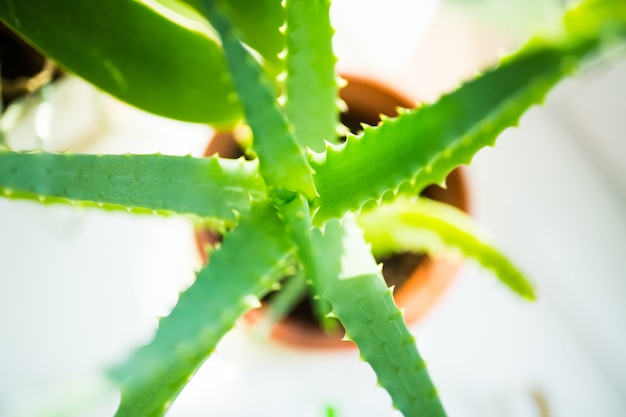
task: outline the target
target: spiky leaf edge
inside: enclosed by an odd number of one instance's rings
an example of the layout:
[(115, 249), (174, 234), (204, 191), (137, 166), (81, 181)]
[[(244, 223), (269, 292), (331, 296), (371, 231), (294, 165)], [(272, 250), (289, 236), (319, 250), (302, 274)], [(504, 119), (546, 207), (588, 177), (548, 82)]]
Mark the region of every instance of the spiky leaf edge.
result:
[(428, 253), (433, 256), (448, 256), (455, 252), (465, 257), (476, 261), (485, 268), (491, 271), (501, 282), (523, 298), (533, 301), (536, 297), (534, 289), (523, 273), (487, 239), (470, 216), (455, 208), (446, 204), (424, 198), (399, 198), (390, 203), (385, 203), (371, 210), (362, 212), (358, 218), (359, 225), (364, 229), (366, 241), (371, 242), (374, 255), (382, 257), (394, 253), (406, 251)]
[(122, 390), (121, 401), (115, 417), (156, 417), (163, 416), (175, 398), (202, 363), (214, 350), (217, 344), (245, 312), (260, 305), (259, 299), (277, 285), (278, 280), (288, 274), (294, 249), (291, 242), (286, 236), (283, 225), (271, 203), (254, 203), (252, 210), (242, 218), (239, 226), (226, 236), (222, 244), (212, 255), (210, 264), (201, 270), (192, 286), (181, 294), (178, 302), (170, 314), (160, 320), (159, 327), (152, 342), (136, 351), (127, 361), (112, 372), (114, 378), (121, 382)]
[(320, 281), (321, 295), (332, 305), (331, 316), (337, 318), (346, 330), (346, 339), (354, 341), (358, 347), (362, 359), (369, 363), (377, 375), (379, 383), (391, 396), (394, 407), (400, 410), (405, 416), (442, 417), (446, 415), (416, 344), (415, 339), (406, 326), (402, 313), (395, 304), (391, 289), (386, 286), (380, 267), (376, 264), (369, 247), (365, 242), (361, 231), (353, 218), (349, 216), (341, 220), (333, 219), (327, 222), (323, 229), (314, 228), (311, 233), (313, 247), (316, 253), (314, 258), (316, 275), (315, 279)]
[(279, 106), (268, 77), (259, 64), (240, 42), (231, 23), (219, 6), (217, 0), (200, 0), (203, 12), (220, 35), (228, 66), (233, 79), (237, 93), (243, 105), (246, 121), (253, 133), (253, 148), (259, 158), (260, 172), (272, 194), (287, 194), (295, 192), (301, 192), (311, 199), (316, 195), (312, 174), (304, 149), (300, 147), (293, 134), (293, 127), (288, 123)]
[[(430, 105), (403, 112), (398, 118), (385, 118), (379, 126), (366, 128), (362, 135), (349, 137), (345, 144), (338, 146), (328, 146), (325, 153), (312, 155), (311, 165), (316, 172), (314, 178), (319, 195), (314, 222), (319, 225), (331, 217), (339, 217), (348, 210), (359, 211), (367, 202), (387, 200), (401, 192), (418, 193), (429, 184), (443, 184), (447, 175), (457, 166), (470, 163), (474, 155), (483, 147), (492, 146), (500, 133), (507, 128), (517, 125), (522, 114), (533, 105), (541, 103), (548, 92), (559, 80), (572, 73), (583, 59), (602, 49), (605, 40), (611, 41), (615, 38), (626, 39), (626, 17), (619, 0), (589, 0), (566, 14), (562, 34), (552, 38), (535, 37), (517, 52), (503, 59), (500, 65)], [(575, 29), (586, 24), (585, 16), (594, 21), (593, 28)], [(595, 8), (596, 2), (605, 7), (598, 12)]]
[(109, 155), (65, 154), (41, 152), (18, 152), (0, 149), (0, 196), (16, 199), (30, 199), (45, 203), (63, 203), (75, 206), (97, 207), (108, 210), (124, 210), (135, 213), (144, 213), (164, 215), (173, 214), (191, 215), (201, 221), (234, 226), (240, 214), (249, 211), (251, 200), (265, 197), (264, 184), (258, 173), (258, 164), (254, 161), (230, 160), (217, 157), (201, 158), (160, 155)]
[(296, 137), (300, 144), (316, 151), (323, 151), (326, 141), (334, 143), (338, 135), (340, 101), (338, 97), (339, 80), (335, 71), (336, 58), (332, 49), (332, 38), (334, 31), (331, 26), (329, 12), (330, 0), (287, 0), (285, 5), (287, 13), (286, 28), (287, 49), (285, 59), (286, 64), (284, 106), (286, 117), (294, 127)]
[[(0, 20), (66, 70), (79, 76), (106, 92), (141, 109), (167, 117), (193, 122), (208, 123), (221, 128), (227, 128), (240, 120), (242, 112), (226, 67), (223, 53), (212, 29), (206, 20), (191, 8), (198, 4), (193, 0), (174, 0), (136, 1), (114, 0), (85, 2), (81, 0), (30, 0), (26, 2), (0, 0)], [(277, 54), (284, 48), (284, 38), (278, 29), (283, 24), (284, 16), (279, 0), (266, 0), (253, 2), (229, 1), (225, 11), (235, 22), (243, 38), (265, 58), (266, 67), (276, 74), (282, 70)]]

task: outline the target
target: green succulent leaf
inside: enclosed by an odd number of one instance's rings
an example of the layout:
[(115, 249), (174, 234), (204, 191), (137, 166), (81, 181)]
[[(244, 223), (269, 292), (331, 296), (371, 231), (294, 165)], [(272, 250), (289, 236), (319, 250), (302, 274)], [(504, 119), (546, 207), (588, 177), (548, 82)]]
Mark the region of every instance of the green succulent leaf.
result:
[(266, 341), (271, 335), (273, 328), (292, 312), (302, 298), (307, 295), (307, 291), (308, 287), (305, 274), (299, 270), (294, 276), (290, 277), (281, 283), (280, 291), (276, 292), (267, 304), (264, 314), (254, 325), (253, 333), (258, 339)]
[(286, 33), (287, 43), (285, 93), (285, 110), (288, 120), (294, 125), (296, 138), (302, 145), (319, 152), (324, 151), (324, 141), (335, 142), (337, 135), (337, 128), (339, 120), (338, 85), (335, 69), (336, 58), (332, 50), (332, 29), (329, 16), (330, 0), (325, 0), (286, 0), (287, 20)]
[(309, 288), (312, 292), (310, 299), (312, 303), (315, 317), (321, 324), (329, 330), (337, 325), (333, 319), (326, 318), (330, 311), (330, 307), (327, 301), (321, 297), (321, 284), (318, 278), (317, 265), (319, 261), (315, 256), (319, 256), (313, 244), (311, 234), (312, 228), (309, 204), (307, 200), (301, 195), (297, 195), (293, 200), (281, 206), (279, 213), (285, 224), (287, 232), (294, 242), (297, 248), (297, 254), (309, 279)]
[[(443, 183), (447, 175), (460, 164), (468, 164), (476, 153), (484, 147), (493, 145), (499, 134), (508, 127), (516, 126), (521, 116), (529, 107), (542, 101), (549, 90), (560, 80), (573, 71), (581, 60), (600, 49), (605, 38), (625, 35), (626, 21), (602, 9), (603, 13), (591, 14), (596, 17), (594, 25), (597, 31), (583, 30), (576, 32), (574, 20), (568, 20), (568, 34), (553, 38), (535, 38), (517, 52), (504, 59), (499, 66), (440, 99), (436, 103), (403, 113), (399, 117), (385, 120), (379, 127), (366, 128), (360, 137), (351, 136), (343, 146), (329, 146), (324, 154), (313, 156), (312, 166), (316, 173), (314, 178), (319, 195), (319, 209), (314, 220), (319, 224), (330, 217), (339, 217), (348, 210), (358, 210), (369, 201), (382, 199), (402, 191), (416, 193), (432, 183)], [(582, 7), (591, 9), (593, 4), (601, 3), (616, 13), (623, 10), (623, 2), (615, 0), (597, 0), (584, 3)], [(566, 16), (572, 16), (576, 9)]]
[(251, 211), (241, 219), (239, 226), (226, 236), (220, 247), (212, 254), (210, 264), (199, 272), (193, 285), (182, 294), (170, 315), (160, 320), (159, 327), (153, 341), (137, 351), (128, 361), (113, 372), (113, 376), (122, 383), (122, 396), (116, 417), (155, 417), (164, 415), (171, 403), (194, 373), (215, 348), (219, 341), (245, 312), (259, 305), (259, 299), (272, 289), (287, 272), (293, 252), (293, 246), (284, 232), (284, 227), (272, 205), (265, 203), (254, 204)]
[(619, 0), (587, 0), (565, 14), (564, 21), (564, 31), (560, 36), (571, 39), (588, 39), (592, 40), (597, 38), (599, 34), (603, 35), (606, 41), (611, 42), (616, 39), (626, 37), (626, 2)]
[[(284, 69), (283, 62), (278, 55), (285, 49), (285, 37), (280, 29), (285, 21), (285, 11), (280, 0), (256, 0), (252, 2), (248, 0), (229, 0), (221, 3), (225, 12), (233, 22), (241, 36), (242, 42), (256, 50), (269, 65), (265, 67), (273, 74), (278, 74)], [(200, 0), (184, 0), (198, 3)]]
[(0, 0), (0, 19), (6, 24), (68, 71), (76, 74), (99, 88), (120, 99), (147, 111), (172, 118), (194, 122), (203, 122), (225, 127), (240, 119), (242, 112), (228, 74), (222, 50), (207, 22), (167, 8), (156, 1), (96, 0), (34, 0), (24, 1)]
[(328, 222), (323, 230), (313, 229), (312, 240), (317, 252), (317, 278), (321, 283), (322, 296), (330, 302), (333, 316), (339, 320), (346, 330), (346, 337), (357, 344), (362, 358), (369, 363), (377, 375), (380, 385), (388, 391), (396, 408), (406, 416), (438, 417), (446, 415), (416, 345), (414, 337), (409, 331), (378, 266), (363, 238), (362, 233), (351, 217), (341, 220), (333, 219)]
[(96, 206), (111, 210), (120, 209), (138, 213), (179, 214), (191, 214), (204, 219), (212, 219), (232, 225), (238, 219), (238, 214), (249, 211), (252, 198), (261, 198), (265, 196), (263, 181), (259, 176), (256, 162), (242, 160), (229, 160), (216, 157), (200, 158), (159, 155), (108, 155), (62, 154), (39, 152), (26, 153), (0, 150), (0, 195), (11, 198), (33, 199), (46, 203), (65, 203), (77, 205)]
[(459, 210), (449, 205), (424, 198), (399, 198), (392, 202), (383, 204), (371, 210), (362, 212), (358, 219), (359, 225), (364, 228), (366, 241), (371, 242), (374, 255), (382, 257), (403, 251), (424, 252), (437, 256), (452, 251), (479, 262), (483, 267), (492, 271), (499, 280), (523, 298), (534, 300), (535, 294), (532, 286), (521, 272), (485, 238), (471, 217)]
[[(269, 64), (266, 68), (274, 74), (278, 74), (283, 68), (282, 61), (278, 56), (285, 46), (285, 38), (280, 29), (285, 20), (284, 11), (280, 0), (229, 0), (220, 2), (220, 5), (238, 30), (241, 37), (242, 42), (254, 49), (262, 56), (265, 62)], [(155, 0), (169, 8), (177, 10), (184, 4), (195, 10), (198, 20), (204, 20), (201, 0)]]
[(312, 173), (304, 149), (300, 147), (293, 135), (292, 128), (286, 120), (279, 106), (269, 80), (262, 68), (236, 37), (232, 24), (217, 5), (215, 0), (201, 0), (205, 13), (220, 35), (230, 71), (245, 112), (246, 120), (253, 133), (253, 147), (260, 160), (260, 171), (268, 186), (278, 191), (285, 190), (304, 193), (311, 200), (316, 194)]

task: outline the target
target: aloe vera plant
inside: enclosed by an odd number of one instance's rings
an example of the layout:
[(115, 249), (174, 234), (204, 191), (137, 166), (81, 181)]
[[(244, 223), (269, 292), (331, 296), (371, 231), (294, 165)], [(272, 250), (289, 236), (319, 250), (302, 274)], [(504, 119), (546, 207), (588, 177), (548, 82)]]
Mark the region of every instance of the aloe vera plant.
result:
[[(216, 226), (225, 238), (167, 317), (162, 318), (153, 341), (139, 349), (110, 373), (122, 390), (117, 416), (163, 416), (177, 395), (238, 319), (296, 268), (302, 269), (319, 313), (339, 321), (392, 398), (394, 406), (407, 416), (445, 416), (445, 411), (412, 336), (373, 255), (405, 250), (433, 252), (452, 249), (478, 261), (521, 297), (534, 300), (534, 290), (521, 273), (480, 235), (467, 217), (454, 209), (416, 197), (428, 184), (441, 184), (455, 167), (468, 163), (481, 148), (493, 145), (500, 132), (517, 124), (524, 111), (543, 100), (548, 91), (585, 59), (626, 38), (626, 3), (620, 0), (587, 0), (567, 13), (558, 31), (534, 39), (492, 68), (432, 104), (406, 111), (338, 144), (339, 80), (335, 72), (328, 0), (258, 1), (252, 7), (244, 1), (192, 0), (135, 1), (111, 0), (97, 2), (34, 0), (23, 2), (0, 0), (0, 19), (65, 68), (129, 103), (160, 115), (222, 127), (244, 122), (251, 128), (253, 160), (181, 157), (162, 155), (91, 155), (20, 152), (0, 147), (0, 196), (90, 206), (107, 210), (124, 209), (132, 213), (183, 214)], [(164, 73), (176, 74), (164, 83)], [(58, 11), (73, 8), (71, 16)]]

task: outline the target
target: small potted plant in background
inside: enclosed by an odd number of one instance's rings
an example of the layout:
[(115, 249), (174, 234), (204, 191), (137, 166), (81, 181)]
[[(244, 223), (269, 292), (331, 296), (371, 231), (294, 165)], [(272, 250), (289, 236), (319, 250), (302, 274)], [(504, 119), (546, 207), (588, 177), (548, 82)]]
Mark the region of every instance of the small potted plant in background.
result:
[[(523, 298), (534, 299), (533, 289), (513, 265), (478, 234), (467, 216), (443, 204), (416, 197), (427, 185), (441, 184), (452, 170), (470, 161), (481, 148), (492, 145), (500, 132), (516, 123), (527, 108), (541, 101), (550, 88), (575, 69), (579, 62), (626, 38), (626, 5), (618, 0), (588, 0), (567, 13), (563, 24), (553, 34), (534, 38), (494, 68), (431, 104), (404, 111), (338, 144), (338, 78), (334, 69), (328, 1), (288, 0), (283, 7), (275, 1), (253, 3), (193, 0), (153, 4), (119, 1), (93, 5), (74, 0), (71, 6), (79, 21), (67, 17), (51, 23), (50, 15), (61, 17), (51, 1), (0, 2), (0, 19), (66, 68), (127, 102), (161, 115), (230, 128), (244, 119), (251, 133), (243, 151), (253, 159), (226, 160), (217, 156), (200, 158), (159, 155), (80, 155), (0, 150), (0, 193), (7, 198), (37, 199), (43, 203), (67, 203), (139, 213), (191, 215), (221, 232), (225, 236), (168, 316), (161, 319), (155, 338), (110, 373), (122, 388), (118, 416), (162, 416), (191, 377), (240, 317), (289, 276), (285, 286), (297, 279), (310, 296), (319, 321), (338, 320), (392, 398), (394, 406), (407, 416), (439, 416), (446, 415), (414, 341), (374, 258), (402, 250), (436, 253), (449, 249), (477, 260)], [(78, 32), (58, 30), (64, 25)], [(283, 45), (286, 53), (276, 58)], [(279, 29), (285, 23), (284, 38)]]

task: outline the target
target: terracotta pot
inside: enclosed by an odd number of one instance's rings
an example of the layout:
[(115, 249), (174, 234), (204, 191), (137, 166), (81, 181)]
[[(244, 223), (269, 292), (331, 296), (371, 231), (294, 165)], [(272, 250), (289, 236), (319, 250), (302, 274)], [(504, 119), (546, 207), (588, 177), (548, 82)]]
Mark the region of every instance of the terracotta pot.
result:
[[(383, 264), (383, 274), (389, 285), (395, 285), (394, 297), (398, 306), (404, 310), (407, 323), (411, 324), (416, 322), (432, 309), (453, 279), (460, 265), (458, 262), (442, 259), (434, 259), (423, 254), (400, 253), (386, 259), (379, 259)], [(398, 107), (411, 108), (415, 103), (399, 94), (379, 84), (358, 77), (344, 76), (349, 83), (341, 91), (341, 97), (347, 104), (348, 110), (342, 117), (342, 122), (354, 132), (361, 129), (361, 122), (374, 125), (380, 121), (379, 115), (396, 116)], [(274, 340), (293, 346), (317, 349), (353, 348), (353, 343), (342, 342), (343, 330), (332, 333), (323, 332), (314, 320), (310, 303), (306, 298), (295, 308), (291, 314), (273, 327), (270, 335)], [(457, 169), (451, 173), (447, 179), (447, 190), (436, 186), (429, 187), (422, 193), (427, 197), (450, 204), (465, 211), (468, 211), (468, 199), (465, 181), (462, 170)], [(218, 133), (207, 149), (207, 155), (218, 153), (223, 157), (239, 157), (241, 152), (236, 145), (233, 135), (229, 133)], [(206, 263), (206, 252), (202, 248), (219, 241), (219, 235), (206, 231), (202, 231), (197, 234), (201, 254)], [(266, 313), (267, 306), (263, 306), (246, 314), (245, 320), (252, 325), (260, 321)]]

